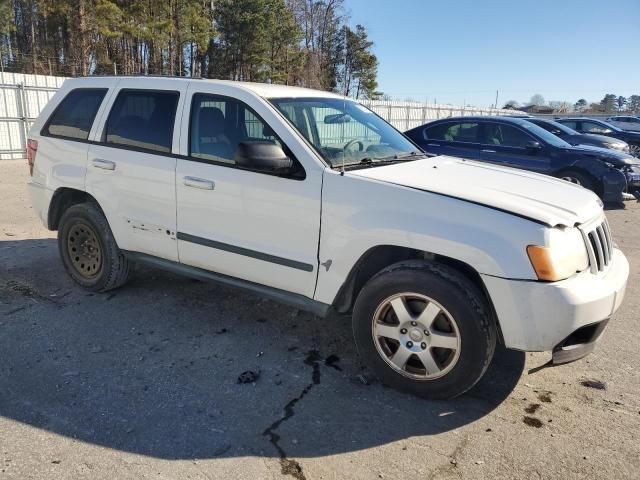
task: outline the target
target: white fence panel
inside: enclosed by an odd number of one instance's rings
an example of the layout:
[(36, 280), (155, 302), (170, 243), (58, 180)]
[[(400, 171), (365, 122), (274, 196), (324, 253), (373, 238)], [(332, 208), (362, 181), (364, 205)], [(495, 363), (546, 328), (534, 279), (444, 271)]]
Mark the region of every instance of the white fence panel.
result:
[(0, 160), (5, 159), (24, 158), (26, 154), (26, 141), (28, 132), (33, 122), (66, 78), (41, 75), (34, 75), (11, 73), (0, 73)]

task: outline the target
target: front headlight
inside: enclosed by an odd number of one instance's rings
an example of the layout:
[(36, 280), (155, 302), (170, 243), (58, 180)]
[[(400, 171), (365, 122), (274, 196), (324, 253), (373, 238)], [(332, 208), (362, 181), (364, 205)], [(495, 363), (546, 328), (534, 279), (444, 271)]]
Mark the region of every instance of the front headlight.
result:
[(548, 281), (558, 281), (571, 277), (576, 273), (585, 270), (588, 266), (588, 256), (582, 235), (577, 228), (555, 228), (548, 231), (547, 246), (529, 245), (527, 251), (528, 256), (539, 280)]
[(611, 149), (615, 149), (621, 151), (628, 151), (629, 149), (628, 144), (624, 143), (617, 142), (613, 143), (605, 142), (604, 144), (607, 148)]

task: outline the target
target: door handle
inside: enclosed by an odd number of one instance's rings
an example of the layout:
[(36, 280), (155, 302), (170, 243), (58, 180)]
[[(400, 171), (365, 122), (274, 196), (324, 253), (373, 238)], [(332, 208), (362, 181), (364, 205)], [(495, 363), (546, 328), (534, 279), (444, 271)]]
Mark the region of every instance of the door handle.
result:
[(115, 170), (116, 164), (115, 162), (107, 160), (101, 159), (93, 159), (92, 161), (92, 165), (96, 168), (98, 168), (106, 170), (111, 170), (111, 171)]
[(481, 151), (485, 153), (496, 153), (496, 151), (495, 150), (487, 149), (482, 149)]
[(214, 190), (215, 184), (213, 181), (196, 177), (186, 176), (183, 180), (185, 185), (189, 187), (207, 190)]
[(435, 147), (439, 147), (442, 145), (433, 143), (428, 143), (427, 146)]

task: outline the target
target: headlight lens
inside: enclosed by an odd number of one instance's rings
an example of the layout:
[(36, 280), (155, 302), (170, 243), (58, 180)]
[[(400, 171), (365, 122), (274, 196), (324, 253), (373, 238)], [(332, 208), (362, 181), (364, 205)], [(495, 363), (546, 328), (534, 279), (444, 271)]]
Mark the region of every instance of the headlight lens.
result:
[(548, 246), (530, 245), (526, 249), (528, 256), (539, 280), (548, 281), (559, 281), (570, 277), (576, 273), (585, 270), (588, 266), (588, 256), (582, 236), (579, 230), (575, 228), (569, 228), (561, 229), (555, 228), (549, 230), (548, 241)]
[(622, 151), (628, 151), (629, 149), (627, 144), (618, 142), (614, 143), (605, 142), (604, 144), (607, 148), (614, 149)]

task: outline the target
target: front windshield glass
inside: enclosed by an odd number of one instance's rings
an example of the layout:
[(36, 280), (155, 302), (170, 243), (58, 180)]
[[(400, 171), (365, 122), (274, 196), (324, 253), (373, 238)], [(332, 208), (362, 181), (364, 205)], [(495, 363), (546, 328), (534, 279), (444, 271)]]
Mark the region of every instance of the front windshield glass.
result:
[(541, 127), (533, 123), (525, 121), (522, 121), (521, 126), (526, 129), (533, 134), (539, 137), (547, 143), (557, 147), (564, 148), (569, 148), (572, 146), (570, 144), (555, 135)]
[(370, 110), (356, 102), (348, 99), (314, 97), (312, 98), (300, 98), (270, 99), (271, 102), (316, 149), (327, 163), (334, 167), (364, 163), (371, 163), (423, 154), (406, 137)]

